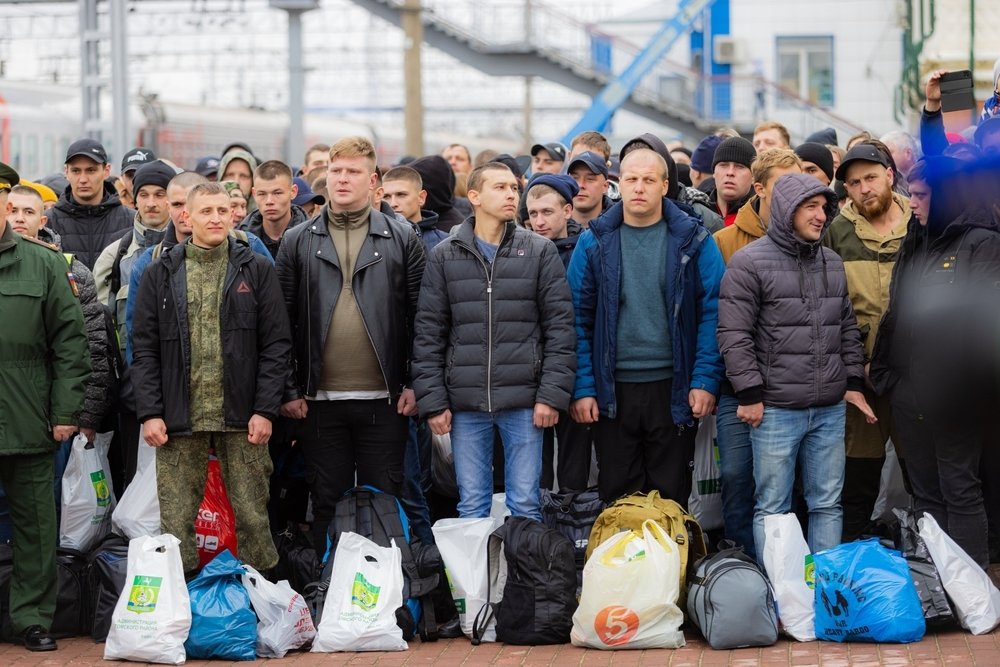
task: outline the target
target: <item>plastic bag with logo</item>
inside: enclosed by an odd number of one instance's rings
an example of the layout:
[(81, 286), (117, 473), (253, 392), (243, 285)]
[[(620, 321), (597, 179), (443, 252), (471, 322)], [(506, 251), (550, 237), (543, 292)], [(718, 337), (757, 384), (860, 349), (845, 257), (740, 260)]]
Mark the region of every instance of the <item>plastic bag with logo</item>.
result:
[(186, 659), (184, 644), (188, 636), (192, 620), (190, 600), (185, 580), (178, 539), (170, 534), (153, 537), (143, 536), (130, 541), (125, 587), (115, 609), (105, 647), (104, 658), (168, 664), (183, 664)]
[[(488, 556), (487, 547), (490, 535), (500, 524), (495, 518), (449, 518), (439, 520), (432, 526), (435, 542), (439, 549), (444, 563), (450, 589), (460, 620), (463, 633), (471, 639), (473, 635), (475, 616), (489, 602), (497, 602), (505, 581), (506, 561), (501, 559), (502, 569), (493, 591), (495, 599), (490, 599)], [(494, 618), (482, 633), (480, 640), (488, 642), (496, 641), (495, 624)]]
[(204, 567), (226, 548), (234, 555), (238, 555), (235, 522), (235, 515), (227, 494), (218, 459), (212, 455), (209, 459), (205, 493), (195, 523), (196, 540), (199, 557), (199, 568)]
[(391, 547), (383, 548), (366, 538), (355, 533), (342, 533), (335, 553), (331, 578), (323, 609), (322, 616), (312, 648), (312, 652), (359, 651), (399, 651), (408, 649), (396, 620), (396, 611), (403, 603), (403, 579), (401, 553), (393, 541)]
[(717, 440), (716, 418), (713, 414), (702, 418), (696, 434), (692, 488), (688, 503), (688, 510), (697, 520), (703, 530), (714, 530), (723, 527), (720, 461)]
[(110, 530), (111, 517), (115, 507), (115, 500), (111, 485), (106, 451), (100, 443), (88, 443), (86, 436), (77, 435), (73, 441), (69, 458), (62, 480), (60, 536), (60, 547), (87, 552)]
[(579, 606), (573, 617), (572, 645), (603, 649), (679, 648), (686, 644), (681, 628), (684, 618), (677, 604), (680, 584), (680, 558), (678, 547), (658, 523), (648, 520), (643, 523), (641, 535), (633, 531), (621, 532), (599, 545), (586, 563), (583, 574), (583, 586)]
[(905, 560), (899, 552), (885, 548), (876, 537), (840, 545), (814, 554), (815, 576), (815, 634), (818, 639), (838, 642), (861, 641), (885, 643), (890, 642), (907, 643), (922, 640), (926, 628), (921, 603)]
[(194, 659), (255, 660), (256, 616), (251, 607), (251, 598), (239, 578), (245, 573), (241, 564), (227, 549), (206, 565), (188, 585), (192, 614), (192, 627), (184, 646), (188, 656)]
[(287, 581), (270, 582), (251, 566), (243, 565), (242, 583), (249, 594), (252, 606), (259, 620), (257, 628), (256, 650), (258, 657), (283, 658), (288, 651), (298, 649), (312, 641), (316, 634), (309, 608), (302, 596), (294, 591)]

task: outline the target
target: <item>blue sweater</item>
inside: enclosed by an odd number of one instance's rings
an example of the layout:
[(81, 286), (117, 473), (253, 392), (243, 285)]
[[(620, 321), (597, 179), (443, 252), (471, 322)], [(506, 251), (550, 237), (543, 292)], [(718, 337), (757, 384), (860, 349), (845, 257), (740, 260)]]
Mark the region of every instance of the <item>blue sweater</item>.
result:
[[(707, 230), (694, 218), (684, 213), (668, 199), (663, 199), (663, 213), (669, 232), (666, 261), (666, 301), (670, 315), (670, 331), (674, 373), (670, 405), (672, 421), (679, 425), (693, 425), (694, 421), (688, 402), (689, 389), (698, 388), (717, 395), (725, 371), (716, 340), (719, 289), (725, 267), (721, 254)], [(573, 398), (596, 397), (601, 413), (613, 419), (618, 412), (614, 391), (619, 303), (622, 275), (620, 227), (623, 223), (623, 210), (620, 202), (594, 220), (582, 235), (571, 260), (568, 275), (575, 311), (577, 335), (577, 374)]]

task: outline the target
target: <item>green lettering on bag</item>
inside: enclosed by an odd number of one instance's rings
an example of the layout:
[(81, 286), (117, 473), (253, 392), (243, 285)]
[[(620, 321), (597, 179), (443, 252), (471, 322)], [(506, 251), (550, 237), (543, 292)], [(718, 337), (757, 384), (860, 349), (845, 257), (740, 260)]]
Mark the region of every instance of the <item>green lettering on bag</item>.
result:
[(807, 585), (810, 589), (815, 589), (815, 566), (812, 554), (806, 554), (804, 561), (804, 578)]
[(361, 572), (357, 572), (354, 581), (352, 588), (352, 605), (360, 607), (363, 611), (372, 611), (377, 604), (379, 595), (380, 588), (369, 583), (365, 578)]
[(98, 507), (106, 507), (110, 505), (110, 491), (105, 477), (104, 470), (90, 473), (90, 479), (96, 494)]
[(136, 613), (151, 613), (155, 610), (162, 581), (162, 577), (150, 577), (141, 575), (134, 578), (127, 605), (127, 610)]

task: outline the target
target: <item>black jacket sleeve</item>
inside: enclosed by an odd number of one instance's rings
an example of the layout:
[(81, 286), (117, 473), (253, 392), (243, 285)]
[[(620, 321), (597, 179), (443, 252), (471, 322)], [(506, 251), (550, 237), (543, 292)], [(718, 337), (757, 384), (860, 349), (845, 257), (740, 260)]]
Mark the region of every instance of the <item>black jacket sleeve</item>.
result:
[(447, 282), (444, 270), (444, 254), (438, 251), (449, 241), (445, 241), (435, 249), (426, 265), (421, 285), (414, 327), (415, 331), (412, 366), (412, 378), (420, 415), (423, 419), (450, 408), (446, 383), (445, 358), (452, 322)]
[[(407, 329), (407, 341), (415, 341), (415, 322), (418, 310), (421, 287), (426, 265), (426, 256), (423, 245), (415, 230), (410, 230), (407, 240), (406, 256), (407, 274), (407, 288), (408, 292), (406, 325)], [(415, 355), (415, 346), (411, 343), (409, 349), (406, 377), (407, 377), (406, 386), (412, 385), (412, 360)]]
[[(298, 269), (298, 247), (300, 239), (299, 233), (290, 234), (286, 233), (278, 252), (274, 267), (278, 281), (285, 311), (285, 320), (289, 328), (290, 340), (296, 340), (294, 329), (298, 321), (298, 306), (300, 283)], [(297, 385), (295, 368), (296, 357), (290, 345), (286, 366), (282, 402), (288, 402), (303, 397)]]
[(85, 386), (85, 395), (83, 409), (80, 414), (79, 427), (97, 429), (111, 407), (111, 368), (104, 308), (97, 298), (96, 287), (92, 273), (79, 260), (73, 260), (72, 267), (79, 290), (79, 298), (84, 317), (92, 370)]
[(576, 365), (576, 334), (572, 299), (564, 267), (555, 245), (550, 243), (545, 246), (539, 265), (538, 288), (538, 307), (542, 340), (542, 364), (536, 401), (560, 410), (567, 410), (574, 388)]
[(161, 364), (160, 329), (159, 317), (165, 316), (166, 311), (159, 307), (158, 287), (166, 270), (161, 261), (149, 266), (141, 279), (134, 312), (132, 337), (133, 341), (133, 359), (131, 369), (135, 398), (137, 419), (140, 423), (155, 417), (164, 418)]
[(278, 416), (288, 378), (292, 346), (287, 312), (278, 277), (270, 263), (256, 254), (253, 259), (258, 283), (255, 290), (258, 296), (257, 334), (258, 338), (258, 361), (256, 391), (253, 402), (253, 412), (274, 421)]

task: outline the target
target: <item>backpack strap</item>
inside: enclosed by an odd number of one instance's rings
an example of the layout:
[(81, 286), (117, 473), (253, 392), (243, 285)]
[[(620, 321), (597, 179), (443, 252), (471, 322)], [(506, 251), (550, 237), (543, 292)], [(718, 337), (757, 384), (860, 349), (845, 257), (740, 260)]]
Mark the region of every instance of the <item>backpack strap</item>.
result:
[(498, 604), (493, 601), (494, 595), (502, 585), (500, 574), (500, 559), (506, 534), (506, 524), (495, 530), (490, 536), (487, 545), (488, 574), (487, 601), (477, 613), (473, 625), (473, 635), (470, 642), (475, 646), (480, 645), (491, 622), (495, 617)]
[(109, 277), (110, 288), (108, 306), (115, 310), (114, 305), (118, 293), (121, 287), (121, 262), (128, 252), (134, 232), (133, 226), (129, 226), (125, 234), (118, 239), (118, 248), (111, 269)]

